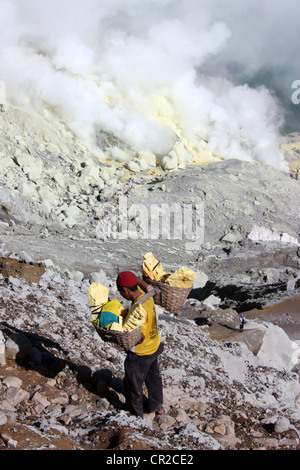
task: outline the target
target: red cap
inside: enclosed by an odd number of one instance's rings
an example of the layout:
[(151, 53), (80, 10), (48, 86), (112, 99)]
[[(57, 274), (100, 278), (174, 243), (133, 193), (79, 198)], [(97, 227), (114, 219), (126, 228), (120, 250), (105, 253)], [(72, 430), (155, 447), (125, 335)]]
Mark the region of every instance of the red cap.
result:
[(117, 278), (117, 286), (122, 287), (129, 287), (136, 286), (137, 284), (137, 279), (134, 273), (129, 271), (120, 272)]

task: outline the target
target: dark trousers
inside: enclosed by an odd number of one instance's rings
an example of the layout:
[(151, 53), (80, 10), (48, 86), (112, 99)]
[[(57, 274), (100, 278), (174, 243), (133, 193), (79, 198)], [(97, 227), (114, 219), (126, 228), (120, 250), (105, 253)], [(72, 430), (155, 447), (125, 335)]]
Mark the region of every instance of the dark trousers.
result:
[(143, 417), (143, 383), (145, 383), (148, 393), (148, 412), (156, 411), (163, 402), (163, 394), (162, 379), (160, 375), (158, 360), (159, 356), (163, 351), (164, 344), (162, 342), (158, 349), (154, 354), (146, 356), (140, 356), (130, 351), (127, 352), (127, 356), (124, 365), (125, 370), (124, 387), (127, 411), (137, 416)]

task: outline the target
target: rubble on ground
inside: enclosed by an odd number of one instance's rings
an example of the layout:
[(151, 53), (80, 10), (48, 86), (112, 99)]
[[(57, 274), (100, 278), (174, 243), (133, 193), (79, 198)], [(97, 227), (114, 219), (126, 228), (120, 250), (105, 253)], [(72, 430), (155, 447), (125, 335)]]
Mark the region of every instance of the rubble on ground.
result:
[[(86, 290), (91, 280), (73, 281), (55, 265), (47, 268), (38, 283), (28, 282), (21, 277), (0, 278), (2, 304), (0, 310), (0, 343), (2, 352), (0, 366), (0, 449), (121, 449), (147, 450), (258, 449), (283, 450), (299, 448), (300, 428), (300, 389), (299, 376), (293, 371), (286, 353), (292, 343), (280, 328), (276, 327), (276, 336), (271, 325), (249, 322), (242, 335), (238, 331), (238, 314), (233, 309), (227, 312), (205, 306), (201, 301), (188, 299), (181, 314), (173, 315), (157, 306), (159, 327), (165, 342), (165, 350), (160, 361), (164, 387), (164, 405), (167, 412), (164, 416), (144, 415), (143, 419), (132, 416), (124, 409), (123, 380), (123, 365), (125, 354), (99, 338), (92, 326)], [(215, 326), (225, 324), (233, 338), (210, 339)], [(256, 339), (256, 349), (251, 347), (254, 343), (254, 331), (263, 331), (262, 337)], [(212, 323), (194, 321), (196, 319), (214, 319)], [(247, 339), (247, 332), (252, 332), (252, 342)], [(274, 357), (275, 342), (278, 356)]]
[[(174, 450), (229, 449), (299, 449), (300, 420), (299, 345), (277, 326), (263, 321), (247, 321), (243, 332), (238, 331), (239, 312), (298, 294), (300, 285), (299, 216), (298, 212), (300, 189), (297, 173), (299, 158), (299, 134), (288, 136), (281, 149), (290, 165), (290, 175), (258, 162), (216, 159), (209, 165), (193, 164), (184, 145), (178, 140), (165, 156), (118, 148), (118, 142), (104, 133), (98, 136), (103, 148), (100, 156), (85, 148), (64, 125), (32, 111), (7, 103), (0, 117), (0, 199), (0, 291), (2, 300), (0, 310), (0, 449), (121, 449)], [(159, 327), (165, 339), (165, 351), (161, 358), (166, 414), (162, 416), (147, 415), (142, 419), (131, 416), (124, 410), (123, 379), (124, 353), (102, 342), (92, 326), (86, 290), (90, 282), (100, 282), (109, 288), (112, 296), (116, 295), (115, 278), (119, 270), (133, 270), (138, 274), (144, 254), (151, 250), (169, 271), (184, 265), (198, 273), (195, 285), (183, 308), (172, 315), (159, 307)], [(186, 237), (172, 238), (168, 230), (183, 227), (167, 218), (157, 238), (144, 233), (153, 205), (182, 217), (184, 208), (196, 209), (197, 231)]]

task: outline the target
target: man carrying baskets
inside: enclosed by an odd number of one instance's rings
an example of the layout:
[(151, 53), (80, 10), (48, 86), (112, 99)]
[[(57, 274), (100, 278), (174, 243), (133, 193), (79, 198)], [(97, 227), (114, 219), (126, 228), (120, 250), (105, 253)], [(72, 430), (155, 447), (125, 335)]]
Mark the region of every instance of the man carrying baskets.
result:
[[(160, 375), (158, 360), (159, 356), (163, 351), (163, 344), (157, 326), (156, 310), (153, 298), (152, 296), (142, 304), (147, 313), (146, 319), (142, 327), (140, 340), (132, 350), (126, 351), (127, 355), (124, 365), (125, 371), (124, 383), (126, 404), (128, 411), (136, 416), (143, 417), (143, 383), (145, 383), (148, 393), (148, 407), (147, 412), (156, 412), (158, 415), (166, 413), (162, 406), (163, 400), (163, 394), (162, 379)], [(137, 277), (130, 271), (120, 272), (117, 278), (117, 286), (118, 290), (122, 296), (133, 304), (144, 295), (144, 291), (148, 291), (153, 288)]]

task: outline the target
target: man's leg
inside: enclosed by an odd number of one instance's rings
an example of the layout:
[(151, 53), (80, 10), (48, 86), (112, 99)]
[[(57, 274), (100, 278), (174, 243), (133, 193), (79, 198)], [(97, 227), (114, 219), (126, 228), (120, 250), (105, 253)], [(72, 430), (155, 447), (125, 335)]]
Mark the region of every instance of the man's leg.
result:
[(163, 350), (163, 344), (161, 344), (158, 350), (155, 354), (152, 362), (148, 370), (148, 372), (145, 378), (145, 384), (147, 388), (148, 392), (148, 406), (150, 412), (156, 411), (160, 408), (163, 403), (163, 389), (162, 378), (160, 374), (158, 359)]
[(124, 384), (125, 392), (126, 406), (129, 412), (137, 416), (143, 417), (143, 385), (145, 374), (142, 358), (133, 353), (129, 352), (126, 359), (124, 364), (125, 372)]
[(145, 382), (148, 392), (149, 409), (152, 411), (156, 411), (163, 401), (162, 384), (162, 379), (159, 372), (158, 359), (163, 350), (163, 343), (162, 343), (155, 354), (148, 356), (139, 356), (132, 352), (128, 352), (127, 357), (124, 364), (125, 372), (124, 384), (126, 404), (127, 408), (131, 413), (141, 417), (143, 417), (143, 383)]

